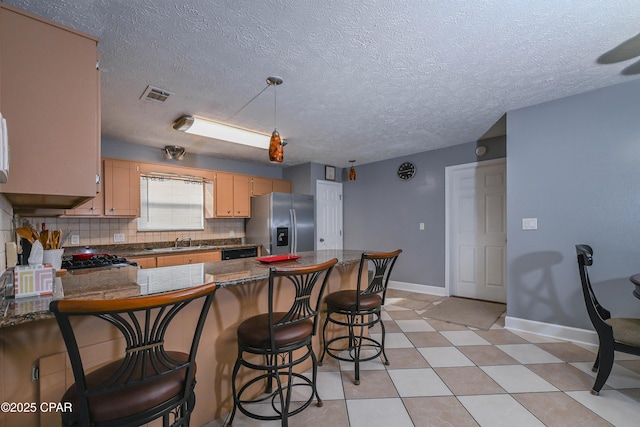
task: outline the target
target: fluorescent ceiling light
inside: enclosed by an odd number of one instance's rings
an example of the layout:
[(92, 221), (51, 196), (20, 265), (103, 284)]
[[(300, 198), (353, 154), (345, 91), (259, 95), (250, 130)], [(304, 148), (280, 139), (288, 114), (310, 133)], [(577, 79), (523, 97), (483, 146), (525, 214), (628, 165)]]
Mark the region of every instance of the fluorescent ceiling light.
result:
[(207, 137), (264, 149), (269, 149), (271, 135), (255, 132), (227, 125), (199, 117), (186, 115), (177, 120), (174, 124), (173, 128), (180, 131)]

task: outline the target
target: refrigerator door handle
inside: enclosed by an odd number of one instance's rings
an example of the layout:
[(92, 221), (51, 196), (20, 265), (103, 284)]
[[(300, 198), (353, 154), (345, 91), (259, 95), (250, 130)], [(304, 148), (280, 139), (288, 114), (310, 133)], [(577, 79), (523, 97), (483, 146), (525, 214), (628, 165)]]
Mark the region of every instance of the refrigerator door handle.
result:
[(292, 234), (292, 253), (297, 253), (297, 224), (296, 213), (295, 209), (290, 209), (291, 222)]

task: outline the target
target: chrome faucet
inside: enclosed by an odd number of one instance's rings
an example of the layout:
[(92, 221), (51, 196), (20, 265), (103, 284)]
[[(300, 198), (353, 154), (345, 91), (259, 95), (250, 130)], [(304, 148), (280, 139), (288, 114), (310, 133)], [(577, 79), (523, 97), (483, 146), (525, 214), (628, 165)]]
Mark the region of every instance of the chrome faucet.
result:
[(192, 247), (192, 238), (190, 237), (187, 238), (183, 240), (188, 240), (189, 242), (189, 247)]
[(178, 242), (180, 239), (178, 236), (175, 240), (175, 242), (174, 247), (177, 248), (178, 246)]

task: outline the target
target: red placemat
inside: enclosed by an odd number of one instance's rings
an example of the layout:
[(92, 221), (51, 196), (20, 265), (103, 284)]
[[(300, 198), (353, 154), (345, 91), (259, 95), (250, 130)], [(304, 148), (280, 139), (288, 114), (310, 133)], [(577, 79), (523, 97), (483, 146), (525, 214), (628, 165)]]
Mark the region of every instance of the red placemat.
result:
[(257, 260), (264, 263), (268, 263), (284, 261), (295, 260), (302, 257), (299, 255), (286, 254), (284, 255), (277, 255), (262, 257), (258, 257)]

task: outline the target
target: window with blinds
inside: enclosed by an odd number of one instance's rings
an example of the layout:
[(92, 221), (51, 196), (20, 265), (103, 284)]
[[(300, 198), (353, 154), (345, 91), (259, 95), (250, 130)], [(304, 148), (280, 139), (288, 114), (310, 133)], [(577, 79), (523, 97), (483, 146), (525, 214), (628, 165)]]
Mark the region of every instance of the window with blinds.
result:
[(191, 230), (204, 230), (204, 186), (205, 182), (201, 179), (194, 179), (182, 177), (174, 177), (142, 175), (140, 181), (141, 214), (137, 221), (139, 231)]

